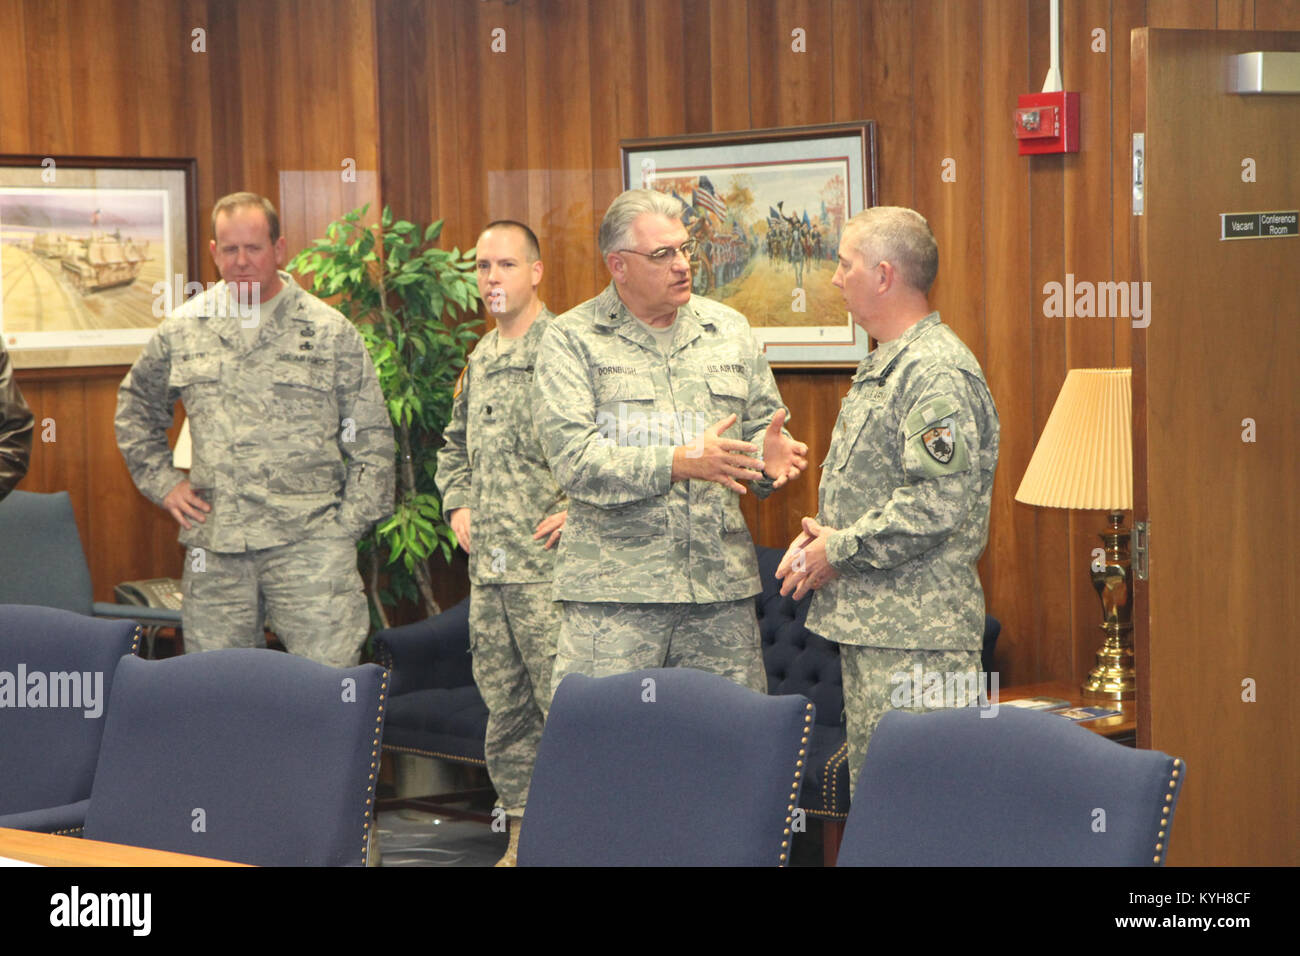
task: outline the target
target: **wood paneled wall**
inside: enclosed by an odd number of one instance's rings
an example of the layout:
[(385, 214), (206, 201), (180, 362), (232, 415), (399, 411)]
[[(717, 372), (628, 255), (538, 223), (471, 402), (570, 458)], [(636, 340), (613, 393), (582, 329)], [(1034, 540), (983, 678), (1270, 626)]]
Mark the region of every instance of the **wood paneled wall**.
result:
[[(1001, 412), (1002, 442), (988, 550), (981, 565), (990, 610), (1005, 624), (998, 657), (1003, 683), (1084, 676), (1098, 643), (1098, 605), (1085, 571), (1102, 517), (1015, 505), (1012, 497), (1068, 368), (1127, 365), (1130, 333), (1126, 320), (1044, 318), (1041, 287), (1070, 273), (1095, 281), (1129, 279), (1128, 187), (1129, 30), (1134, 27), (1300, 29), (1300, 2), (1290, 0), (1063, 0), (1062, 49), (1065, 86), (1082, 94), (1082, 150), (1071, 156), (1021, 158), (1009, 130), (1016, 94), (1040, 89), (1048, 58), (1048, 3), (1044, 0), (428, 0), (131, 0), (0, 0), (0, 149), (7, 153), (197, 156), (201, 214), (224, 192), (246, 187), (280, 198), (291, 247), (298, 248), (327, 221), (376, 193), (409, 218), (445, 217), (447, 244), (471, 245), (481, 224), (498, 217), (521, 218), (536, 227), (546, 254), (545, 298), (557, 311), (587, 299), (608, 281), (593, 243), (598, 218), (620, 187), (618, 140), (625, 138), (869, 119), (879, 122), (881, 201), (917, 207), (931, 220), (943, 258), (932, 300), (981, 360)], [(71, 490), (100, 599), (121, 579), (179, 573), (180, 555), (169, 520), (136, 494), (114, 445), (111, 425), (119, 368), (18, 375), (39, 417), (58, 421), (57, 442), (38, 445), (26, 490)], [(850, 374), (842, 371), (782, 371), (777, 377), (798, 434), (822, 457)], [(781, 546), (816, 505), (816, 473), (758, 506), (748, 502), (758, 541)], [(349, 158), (362, 175), (354, 186), (322, 188)], [(194, 28), (206, 29), (206, 53), (192, 51)], [(805, 31), (806, 53), (791, 50), (791, 30)], [(947, 158), (956, 160), (956, 182), (940, 179)], [(493, 29), (504, 29), (505, 52), (492, 52)], [(1104, 30), (1105, 52), (1093, 52), (1096, 29)], [(200, 278), (216, 278), (206, 258)]]
[[(206, 248), (208, 215), (215, 198), (241, 188), (261, 192), (278, 203), (291, 250), (300, 247), (329, 221), (357, 204), (358, 188), (377, 193), (378, 147), (375, 20), (371, 3), (227, 2), (196, 0), (68, 0), (55, 4), (31, 0), (0, 0), (0, 152), (46, 156), (180, 156), (197, 158), (202, 282), (218, 278)], [(97, 600), (110, 600), (113, 584), (123, 580), (180, 574), (182, 557), (173, 520), (138, 494), (118, 453), (112, 427), (117, 387), (127, 368), (99, 368), (19, 371), (17, 378), (38, 420), (53, 421), (53, 442), (43, 442), (39, 423), (30, 474), (19, 487), (32, 491), (69, 490), (89, 562)], [(343, 160), (355, 159), (358, 183), (342, 183)], [(195, 29), (202, 29), (202, 53), (196, 49)]]
[[(627, 138), (869, 119), (879, 122), (881, 201), (915, 207), (930, 218), (943, 258), (931, 301), (980, 359), (999, 407), (1002, 431), (989, 546), (981, 565), (989, 608), (1005, 625), (997, 657), (1003, 683), (1086, 676), (1099, 643), (1100, 609), (1086, 570), (1105, 516), (1030, 508), (1012, 499), (1068, 368), (1127, 366), (1131, 331), (1128, 320), (1045, 318), (1042, 285), (1070, 274), (1093, 281), (1129, 280), (1129, 32), (1133, 27), (1300, 29), (1300, 3), (1288, 0), (1062, 0), (1062, 67), (1066, 88), (1081, 91), (1082, 150), (1069, 156), (1020, 158), (1009, 126), (1017, 94), (1039, 90), (1049, 62), (1049, 4), (1044, 0), (574, 0), (462, 3), (455, 0), (379, 0), (382, 185), (385, 200), (418, 216), (446, 216), (449, 240), (467, 247), (483, 222), (503, 217), (524, 219), (537, 229), (547, 262), (544, 297), (558, 311), (590, 298), (609, 280), (593, 243), (598, 219), (621, 187), (618, 141)], [(792, 414), (792, 429), (822, 459), (850, 374), (835, 371), (780, 371), (777, 380)], [(758, 541), (782, 547), (816, 504), (816, 473), (760, 505), (745, 503)], [(956, 182), (941, 180), (942, 163), (956, 160)], [(806, 53), (791, 49), (794, 29), (804, 30)]]

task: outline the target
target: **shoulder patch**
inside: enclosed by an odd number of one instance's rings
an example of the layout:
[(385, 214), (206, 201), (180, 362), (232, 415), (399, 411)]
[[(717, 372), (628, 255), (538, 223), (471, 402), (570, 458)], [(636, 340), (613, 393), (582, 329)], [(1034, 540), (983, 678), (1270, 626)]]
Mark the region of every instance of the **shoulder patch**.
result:
[(945, 395), (928, 401), (909, 414), (905, 426), (907, 444), (911, 447), (924, 474), (933, 477), (965, 471), (969, 466), (969, 456), (959, 428), (961, 412), (956, 402)]

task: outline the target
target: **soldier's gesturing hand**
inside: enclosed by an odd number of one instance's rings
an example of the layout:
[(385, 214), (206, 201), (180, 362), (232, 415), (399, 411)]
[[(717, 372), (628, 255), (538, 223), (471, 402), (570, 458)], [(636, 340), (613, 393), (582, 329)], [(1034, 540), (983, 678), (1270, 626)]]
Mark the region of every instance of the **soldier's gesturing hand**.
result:
[(773, 480), (773, 490), (781, 488), (787, 481), (797, 478), (807, 467), (807, 445), (781, 432), (788, 414), (784, 408), (776, 412), (764, 435), (763, 457), (764, 473)]
[(745, 494), (746, 490), (737, 480), (756, 480), (762, 477), (763, 463), (749, 456), (758, 450), (755, 445), (743, 441), (721, 438), (720, 435), (737, 422), (737, 415), (733, 413), (703, 431), (690, 444), (675, 447), (672, 461), (671, 480), (699, 479), (719, 483), (739, 494)]
[(185, 530), (193, 529), (189, 519), (202, 523), (206, 521), (205, 514), (211, 511), (211, 506), (193, 490), (188, 479), (183, 479), (163, 498), (162, 505)]
[(448, 521), (461, 546), (468, 555), (471, 549), (470, 537), (471, 533), (471, 509), (463, 507), (452, 510), (448, 516)]
[(560, 538), (563, 526), (567, 519), (567, 510), (546, 517), (539, 522), (533, 536), (534, 540), (546, 539), (543, 548), (547, 550), (553, 548)]

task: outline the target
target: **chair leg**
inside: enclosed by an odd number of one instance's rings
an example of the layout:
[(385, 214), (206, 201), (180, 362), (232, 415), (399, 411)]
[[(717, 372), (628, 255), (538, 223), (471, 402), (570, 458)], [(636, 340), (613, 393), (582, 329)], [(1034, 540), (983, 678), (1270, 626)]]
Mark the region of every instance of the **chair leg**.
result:
[(844, 822), (835, 820), (823, 820), (823, 863), (825, 867), (834, 867), (837, 861), (838, 853), (844, 830)]

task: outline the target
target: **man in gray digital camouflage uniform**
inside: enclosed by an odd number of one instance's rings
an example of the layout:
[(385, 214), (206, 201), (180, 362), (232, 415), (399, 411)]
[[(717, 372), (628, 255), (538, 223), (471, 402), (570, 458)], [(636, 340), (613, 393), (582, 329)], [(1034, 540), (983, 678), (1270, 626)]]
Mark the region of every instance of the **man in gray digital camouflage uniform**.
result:
[[(374, 522), (392, 513), (394, 490), (394, 441), (389, 415), (373, 365), (358, 331), (338, 312), (299, 287), (282, 267), (287, 254), (274, 206), (258, 195), (236, 192), (214, 206), (211, 252), (224, 281), (194, 297), (166, 317), (120, 386), (115, 424), (118, 444), (137, 487), (181, 524), (180, 541), (187, 546), (183, 582), (183, 626), (188, 649), (205, 650), (234, 646), (264, 646), (265, 617), (289, 651), (339, 668), (356, 664), (369, 627), (368, 613), (354, 545)], [(177, 398), (183, 401), (192, 436), (193, 462), (189, 477), (172, 467), (166, 434)]]
[(513, 865), (532, 771), (550, 699), (551, 679), (560, 615), (551, 593), (555, 551), (565, 519), (564, 496), (553, 479), (534, 428), (532, 386), (538, 345), (553, 315), (536, 294), (544, 270), (536, 237), (525, 224), (500, 220), (487, 226), (476, 243), (477, 277), (481, 298), (498, 325), (478, 342), (458, 383), (452, 414), (438, 458), (437, 481), (448, 520), (469, 557), (471, 593), (469, 626), (474, 678), (490, 712), (484, 745), (487, 768), (501, 804), (511, 818), (510, 846), (499, 865)]
[(815, 589), (806, 627), (841, 645), (851, 789), (855, 789), (872, 732), (884, 712), (894, 706), (917, 710), (976, 702), (967, 692), (977, 686), (985, 606), (976, 563), (986, 544), (991, 494), (999, 443), (999, 417), (977, 360), (926, 301), (938, 268), (938, 248), (926, 220), (911, 209), (877, 206), (853, 217), (844, 228), (835, 278), (855, 321), (880, 343), (860, 364), (841, 409), (821, 475), (818, 517), (807, 517), (778, 570), (783, 592), (799, 598)]
[(767, 689), (753, 599), (760, 587), (753, 544), (737, 500), (746, 480), (761, 498), (801, 473), (807, 449), (782, 429), (786, 417), (773, 375), (742, 314), (691, 292), (690, 241), (681, 220), (682, 202), (653, 190), (631, 190), (617, 197), (604, 216), (597, 242), (614, 281), (604, 292), (553, 321), (543, 338), (536, 377), (538, 429), (556, 480), (569, 496), (569, 516), (558, 558), (554, 593), (564, 608), (552, 686), (573, 672), (599, 676), (662, 666), (687, 666), (712, 671), (762, 693)]

